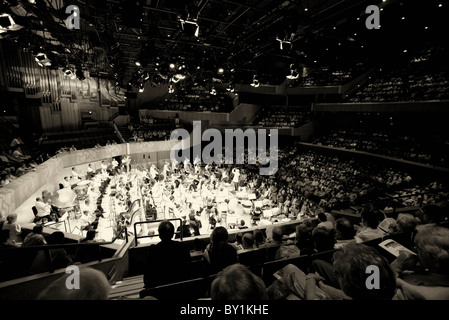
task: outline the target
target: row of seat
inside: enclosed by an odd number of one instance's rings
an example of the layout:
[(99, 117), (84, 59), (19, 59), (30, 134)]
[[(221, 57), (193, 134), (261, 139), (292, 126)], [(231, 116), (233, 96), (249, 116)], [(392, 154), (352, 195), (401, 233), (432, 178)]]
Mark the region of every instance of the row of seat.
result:
[[(269, 254), (274, 256), (279, 246), (274, 247), (258, 249), (239, 254), (238, 258), (240, 263), (246, 266), (255, 274), (261, 277), (267, 287), (271, 285), (275, 279), (274, 274), (277, 271), (290, 264), (293, 264), (306, 273), (311, 272), (312, 262), (318, 259), (332, 262), (332, 258), (336, 249), (327, 251), (278, 260), (268, 260)], [(173, 283), (161, 285), (153, 288), (143, 289), (139, 291), (139, 298), (153, 297), (159, 300), (195, 300), (210, 297), (210, 289), (212, 281), (216, 278), (217, 274), (201, 274), (200, 264), (205, 262), (201, 260), (196, 262), (198, 268), (195, 268), (198, 272), (189, 279)], [(387, 239), (393, 239), (406, 246), (409, 244), (403, 242), (404, 234), (398, 234), (396, 235), (388, 235), (363, 243), (374, 248), (391, 262), (395, 257), (377, 245)]]

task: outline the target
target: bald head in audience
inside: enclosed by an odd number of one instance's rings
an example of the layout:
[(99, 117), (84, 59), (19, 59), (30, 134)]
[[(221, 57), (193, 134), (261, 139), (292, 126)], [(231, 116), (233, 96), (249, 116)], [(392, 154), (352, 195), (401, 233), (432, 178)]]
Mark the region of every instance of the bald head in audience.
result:
[(92, 268), (79, 268), (79, 286), (77, 289), (76, 271), (67, 273), (62, 276), (53, 282), (41, 292), (37, 299), (40, 300), (107, 300), (109, 292), (111, 288), (109, 283), (104, 273)]

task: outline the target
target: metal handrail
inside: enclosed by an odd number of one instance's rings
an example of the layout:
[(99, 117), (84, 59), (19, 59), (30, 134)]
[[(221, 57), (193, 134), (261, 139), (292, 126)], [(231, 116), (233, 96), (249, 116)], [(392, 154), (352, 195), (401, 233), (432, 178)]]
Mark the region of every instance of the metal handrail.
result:
[(145, 221), (135, 222), (134, 225), (134, 230), (135, 244), (137, 247), (138, 243), (138, 239), (145, 238), (149, 238), (153, 237), (158, 235), (157, 234), (151, 235), (142, 236), (138, 236), (137, 233), (136, 225), (154, 223), (156, 223), (168, 220), (169, 221), (179, 220), (180, 221), (180, 225), (181, 227), (179, 232), (175, 230), (175, 234), (180, 234), (180, 239), (182, 242), (183, 238), (183, 230), (182, 225), (183, 227), (182, 219), (180, 218), (170, 218), (172, 219), (167, 219), (155, 220)]

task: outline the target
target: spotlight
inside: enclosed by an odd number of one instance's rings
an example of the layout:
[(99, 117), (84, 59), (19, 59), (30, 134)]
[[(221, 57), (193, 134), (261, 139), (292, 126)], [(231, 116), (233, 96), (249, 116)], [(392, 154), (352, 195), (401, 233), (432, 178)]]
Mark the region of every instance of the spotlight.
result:
[(176, 64), (172, 63), (169, 65), (170, 69), (175, 69), (175, 65)]
[(218, 74), (223, 74), (224, 73), (224, 69), (223, 68), (219, 68), (218, 70)]
[(144, 92), (144, 85), (142, 82), (139, 86), (139, 91), (140, 93)]
[(217, 95), (217, 91), (216, 91), (215, 87), (212, 87), (211, 91), (210, 92), (211, 95)]
[(140, 68), (141, 64), (140, 61), (136, 61), (135, 63), (137, 67), (138, 65)]
[(169, 94), (174, 93), (174, 89), (173, 85), (169, 85), (168, 93), (171, 93)]

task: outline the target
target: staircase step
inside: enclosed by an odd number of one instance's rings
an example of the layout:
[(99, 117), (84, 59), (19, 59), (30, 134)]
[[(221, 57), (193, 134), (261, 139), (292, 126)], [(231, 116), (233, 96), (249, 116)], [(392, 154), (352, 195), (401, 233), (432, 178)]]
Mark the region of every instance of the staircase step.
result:
[(109, 300), (113, 300), (118, 299), (122, 297), (131, 298), (139, 298), (139, 292), (144, 288), (143, 275), (133, 276), (134, 277), (125, 278), (121, 281), (120, 281), (113, 285), (108, 297)]

